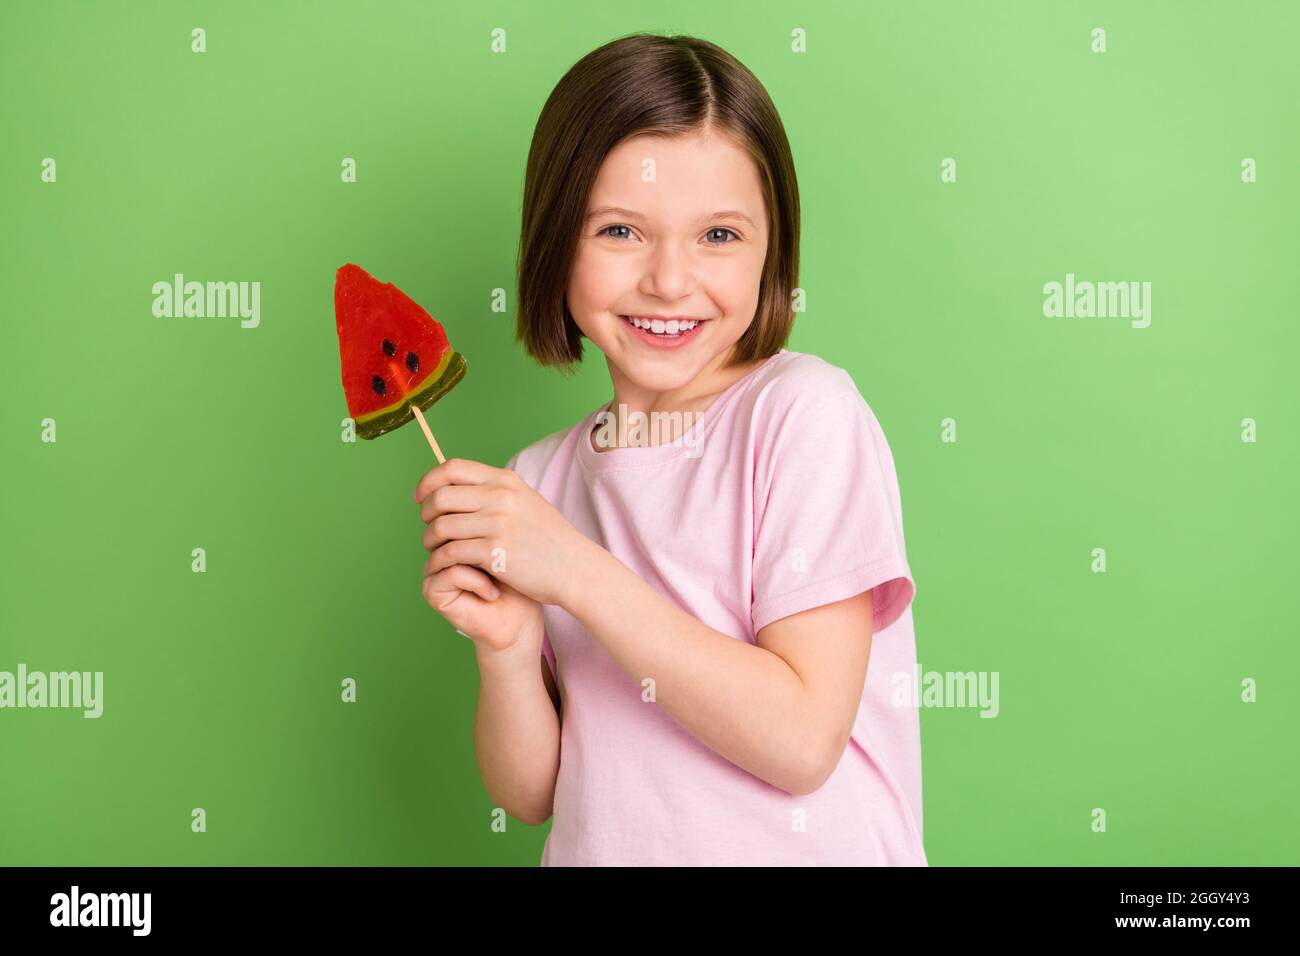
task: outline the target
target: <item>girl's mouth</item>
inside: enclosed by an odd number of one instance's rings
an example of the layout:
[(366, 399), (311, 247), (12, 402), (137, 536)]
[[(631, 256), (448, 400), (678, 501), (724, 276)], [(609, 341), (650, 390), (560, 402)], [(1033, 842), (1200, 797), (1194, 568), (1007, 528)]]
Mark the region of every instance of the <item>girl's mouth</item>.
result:
[(624, 315), (619, 316), (635, 338), (653, 347), (664, 349), (671, 349), (680, 347), (693, 339), (708, 320), (671, 320), (665, 321)]

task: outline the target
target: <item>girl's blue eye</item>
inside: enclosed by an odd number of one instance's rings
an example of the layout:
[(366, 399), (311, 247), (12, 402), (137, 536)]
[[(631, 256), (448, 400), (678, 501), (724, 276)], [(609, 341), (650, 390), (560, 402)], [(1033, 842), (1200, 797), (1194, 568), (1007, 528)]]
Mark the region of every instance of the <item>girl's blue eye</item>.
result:
[[(615, 236), (610, 234), (610, 230), (629, 230), (628, 226), (616, 224), (604, 227), (596, 234), (620, 240), (626, 238), (622, 235)], [(707, 232), (712, 233), (722, 233), (729, 234), (738, 240), (740, 236), (732, 230), (724, 227), (714, 227)], [(709, 242), (716, 245), (731, 244), (728, 242)]]

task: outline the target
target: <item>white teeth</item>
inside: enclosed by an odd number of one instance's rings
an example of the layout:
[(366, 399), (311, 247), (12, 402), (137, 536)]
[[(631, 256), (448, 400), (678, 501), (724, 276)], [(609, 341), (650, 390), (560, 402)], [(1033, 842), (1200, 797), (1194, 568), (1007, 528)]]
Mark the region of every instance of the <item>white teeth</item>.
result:
[(698, 321), (677, 320), (675, 319), (667, 321), (630, 316), (627, 319), (636, 327), (661, 335), (676, 335), (689, 331), (699, 324)]

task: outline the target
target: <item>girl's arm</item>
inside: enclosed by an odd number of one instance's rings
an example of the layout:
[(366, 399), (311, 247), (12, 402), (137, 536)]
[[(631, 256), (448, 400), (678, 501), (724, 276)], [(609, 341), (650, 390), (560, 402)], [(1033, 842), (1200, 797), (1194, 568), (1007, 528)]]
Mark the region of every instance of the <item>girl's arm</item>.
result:
[[(549, 665), (532, 650), (541, 643), (541, 635), (518, 641), (525, 653), (515, 655), (476, 648), (480, 682), (474, 726), (474, 744), (480, 772), (490, 798), (513, 817), (530, 826), (538, 826), (551, 817), (560, 756), (560, 719), (548, 685), (550, 675), (541, 673)], [(544, 627), (540, 614), (533, 626)]]
[[(469, 460), (449, 459), (423, 476), (414, 494), (428, 527), (422, 544), (430, 553), (425, 575), (462, 563), (491, 572), (538, 603), (559, 605), (575, 617), (637, 683), (654, 680), (656, 703), (705, 745), (742, 768), (789, 793), (808, 793), (818, 788), (838, 763), (848, 740), (864, 686), (871, 641), (872, 603), (871, 591), (779, 619), (759, 630), (755, 646), (709, 627), (661, 595), (613, 555), (575, 528), (554, 506), (512, 472)], [(527, 685), (536, 689), (538, 681), (534, 671)]]
[(652, 678), (656, 703), (706, 746), (740, 767), (792, 795), (816, 791), (835, 769), (847, 745), (865, 681), (871, 641), (872, 592), (785, 617), (761, 629), (754, 646), (709, 627), (664, 597), (603, 547), (591, 542), (559, 601), (639, 685)]

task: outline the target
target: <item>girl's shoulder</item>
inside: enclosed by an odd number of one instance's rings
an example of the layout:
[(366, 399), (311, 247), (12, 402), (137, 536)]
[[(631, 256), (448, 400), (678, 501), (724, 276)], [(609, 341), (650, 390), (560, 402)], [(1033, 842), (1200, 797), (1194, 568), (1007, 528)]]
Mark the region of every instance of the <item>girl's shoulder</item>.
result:
[(754, 386), (748, 391), (756, 407), (765, 406), (768, 412), (811, 411), (838, 401), (848, 401), (866, 403), (851, 374), (846, 370), (814, 354), (784, 350), (759, 369)]
[(753, 447), (761, 458), (774, 460), (789, 452), (822, 458), (829, 463), (835, 454), (847, 454), (855, 441), (869, 441), (872, 447), (882, 448), (888, 445), (882, 423), (848, 371), (812, 353), (783, 352), (760, 370), (739, 405), (735, 428), (746, 432), (736, 442), (745, 447)]

